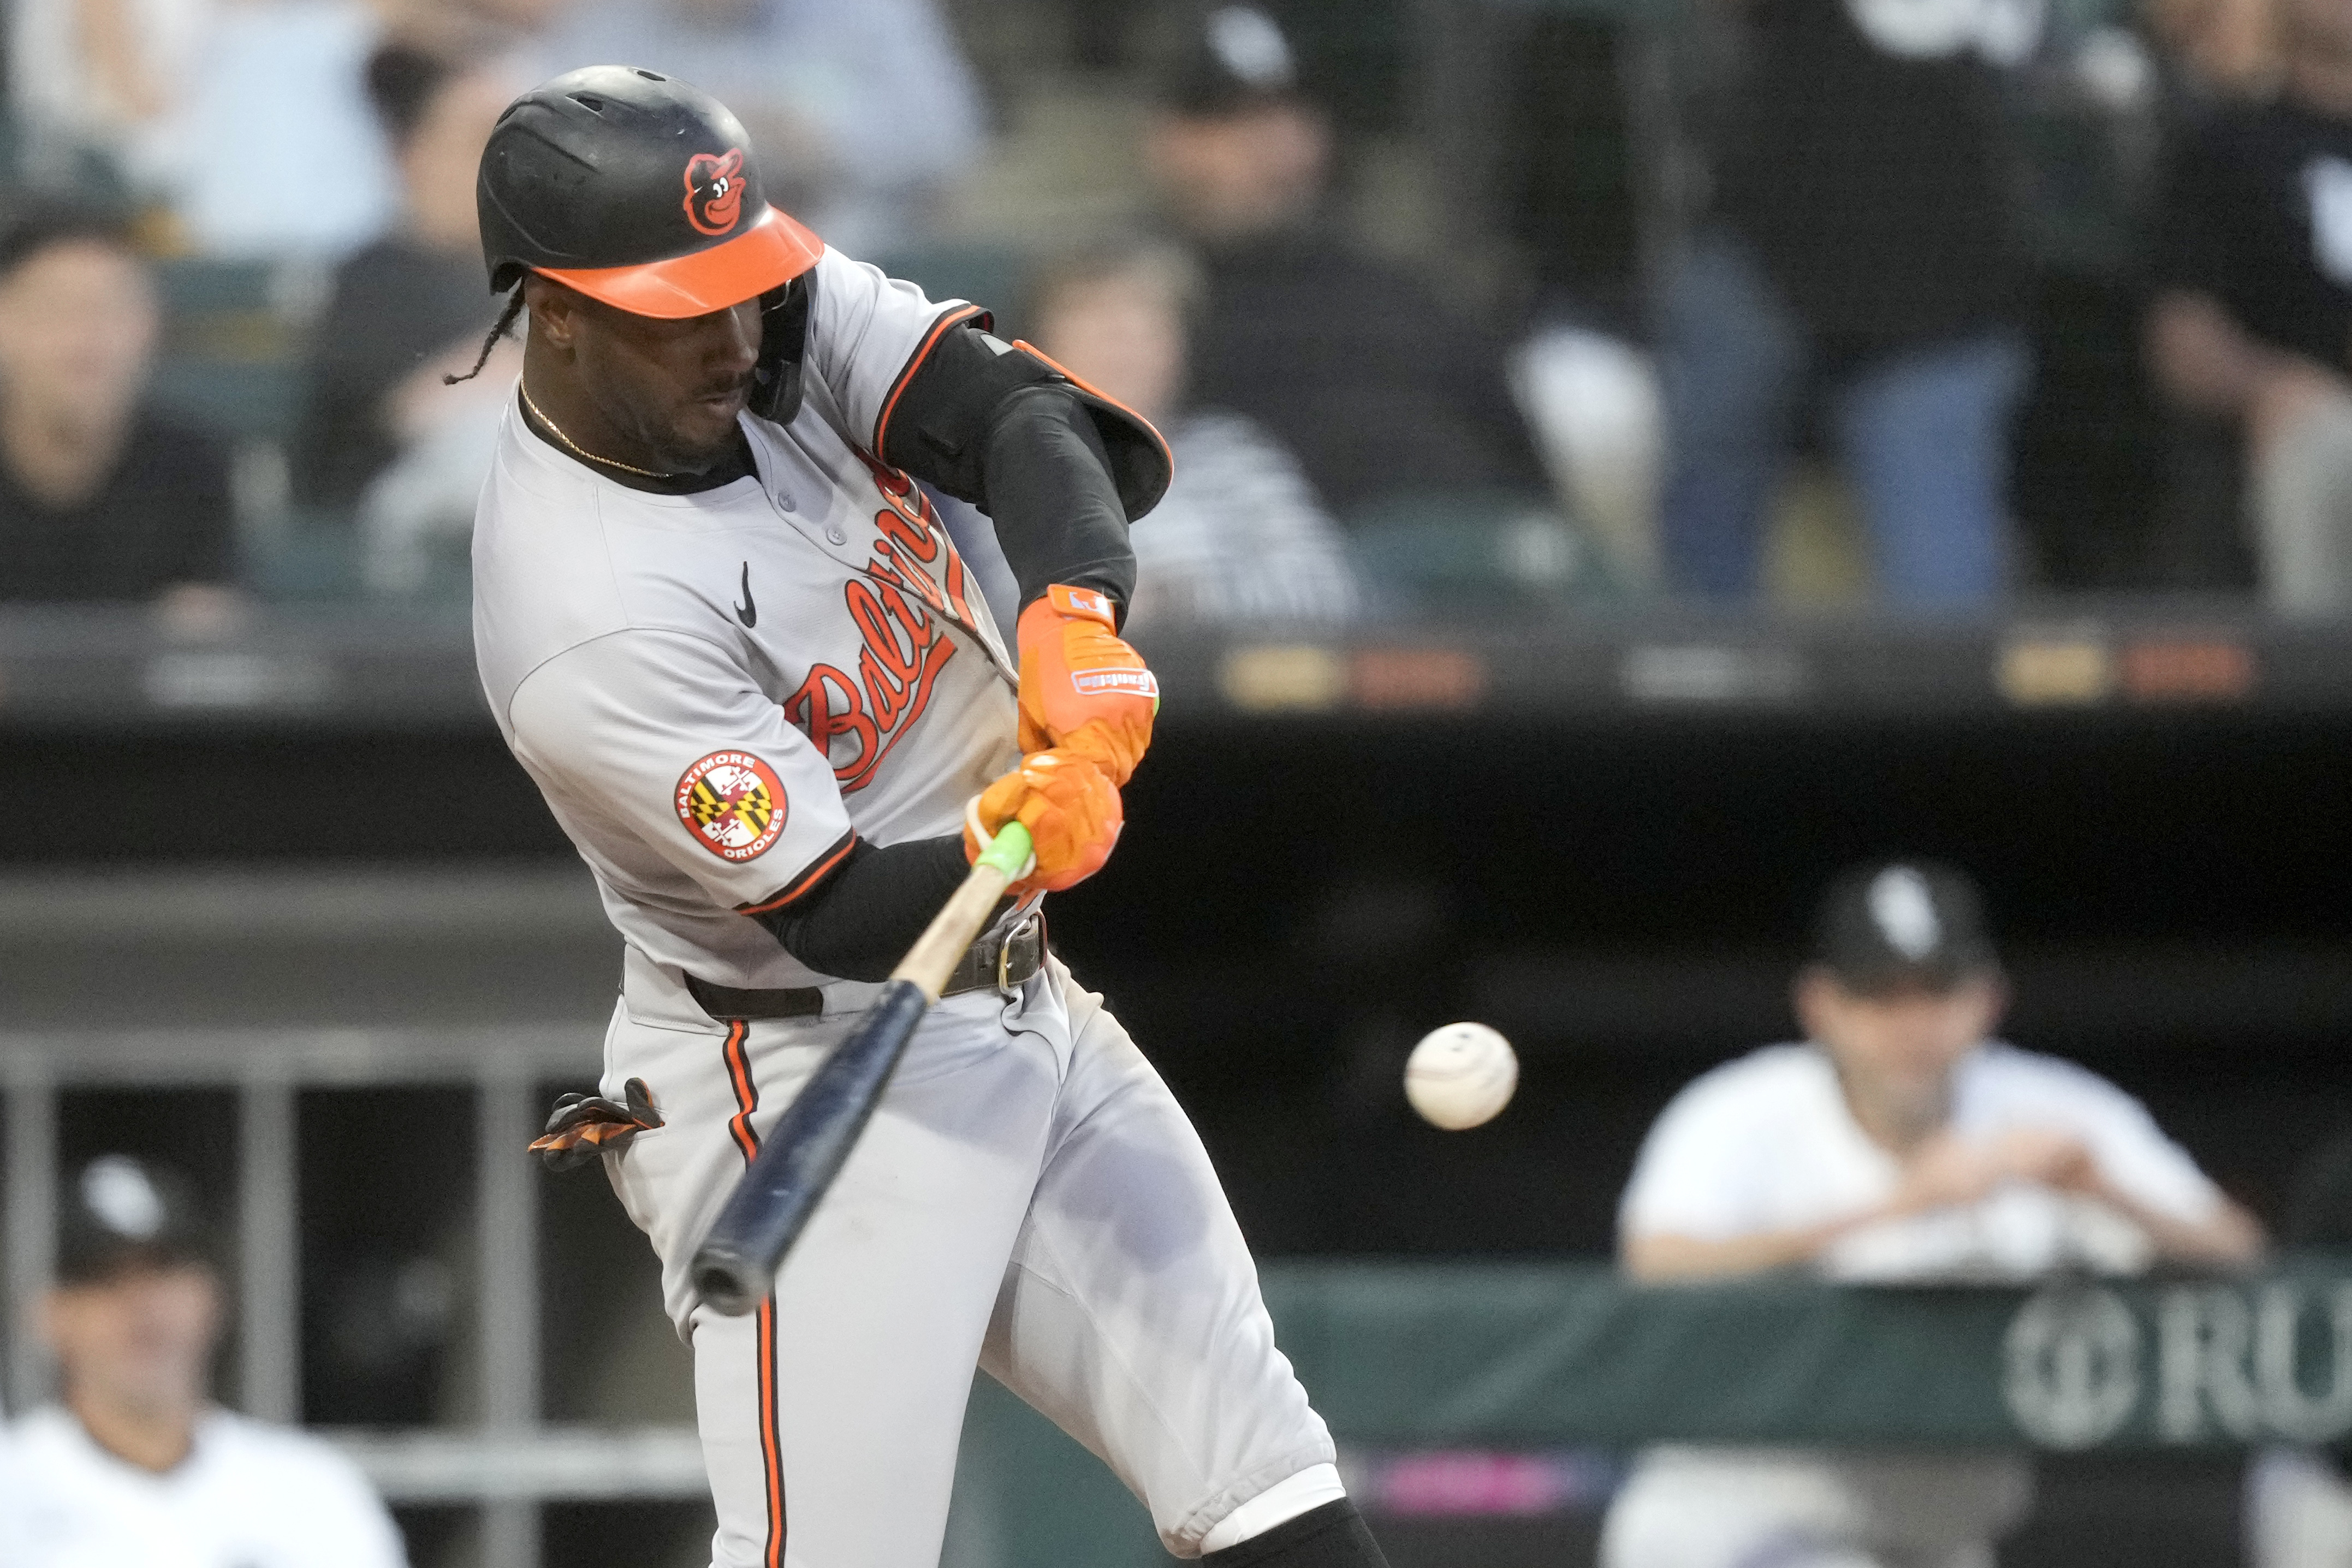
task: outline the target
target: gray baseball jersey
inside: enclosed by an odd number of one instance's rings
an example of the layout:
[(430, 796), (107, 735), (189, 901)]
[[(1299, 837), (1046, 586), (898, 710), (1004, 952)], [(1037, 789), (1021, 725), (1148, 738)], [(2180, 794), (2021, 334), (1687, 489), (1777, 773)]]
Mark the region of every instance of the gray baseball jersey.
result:
[(698, 495), (656, 495), (621, 486), (536, 437), (511, 408), (479, 509), (474, 545), (476, 644), (485, 689), (507, 740), (597, 876), (610, 916), (636, 952), (724, 985), (776, 988), (822, 984), (743, 912), (785, 904), (845, 853), (853, 832), (885, 842), (956, 832), (966, 799), (1014, 763), (1013, 672), (982, 598), (919, 489), (866, 457), (895, 388), (931, 338), (973, 308), (931, 303), (919, 290), (828, 249), (816, 268), (803, 407), (788, 428), (744, 416), (759, 473)]
[[(753, 919), (812, 888), (861, 835), (883, 843), (956, 832), (966, 800), (1016, 763), (1014, 672), (979, 594), (919, 489), (869, 458), (896, 394), (940, 333), (968, 314), (827, 249), (816, 268), (802, 409), (785, 427), (744, 416), (758, 475), (691, 496), (629, 489), (544, 442), (510, 414), (477, 518), (475, 626), (482, 680), (503, 734), (592, 868), (625, 944), (622, 996), (606, 1039), (604, 1092), (643, 1077), (667, 1121), (606, 1159), (616, 1190), (661, 1257), (667, 1308), (695, 1350), (698, 1410), (719, 1522), (712, 1561), (729, 1568), (929, 1568), (940, 1552), (963, 1404), (979, 1363), (1100, 1454), (1150, 1507), (1170, 1548), (1190, 1556), (1253, 1528), (1250, 1512), (1287, 1495), (1267, 1521), (1337, 1489), (1328, 1436), (1274, 1342), (1246, 1248), (1193, 1129), (1117, 1022), (1055, 962), (1020, 986), (948, 997), (926, 1016), (864, 1136), (756, 1313), (726, 1319), (700, 1307), (687, 1277), (690, 1254), (774, 1121), (877, 988), (810, 973)], [(824, 987), (822, 1017), (721, 1024), (696, 1005), (687, 975), (736, 987)]]

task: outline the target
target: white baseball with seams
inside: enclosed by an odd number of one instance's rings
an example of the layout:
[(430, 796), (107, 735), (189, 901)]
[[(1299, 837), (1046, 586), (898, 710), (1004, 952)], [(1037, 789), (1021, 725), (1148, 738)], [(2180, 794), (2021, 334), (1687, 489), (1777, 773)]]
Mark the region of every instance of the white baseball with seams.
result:
[(1432, 1124), (1448, 1131), (1467, 1130), (1490, 1121), (1507, 1106), (1516, 1089), (1518, 1069), (1516, 1055), (1505, 1037), (1491, 1026), (1475, 1022), (1457, 1022), (1434, 1029), (1417, 1044), (1406, 1061), (1405, 1093), (1415, 1110)]

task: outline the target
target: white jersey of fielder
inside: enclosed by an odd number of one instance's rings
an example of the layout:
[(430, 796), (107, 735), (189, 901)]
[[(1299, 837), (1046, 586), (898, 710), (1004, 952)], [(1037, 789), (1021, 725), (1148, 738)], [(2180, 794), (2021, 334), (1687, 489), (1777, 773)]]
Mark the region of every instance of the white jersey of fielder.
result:
[[(1627, 1234), (1673, 1234), (1710, 1241), (1808, 1226), (1853, 1215), (1893, 1196), (1901, 1178), (1899, 1163), (1854, 1122), (1828, 1056), (1812, 1045), (1781, 1045), (1760, 1049), (1702, 1076), (1678, 1094), (1649, 1132), (1622, 1203), (1621, 1229)], [(1845, 1279), (1914, 1280), (1933, 1278), (2026, 1278), (2068, 1264), (2126, 1273), (2147, 1265), (2150, 1248), (2140, 1229), (2101, 1205), (2024, 1183), (2006, 1184), (1976, 1204), (1875, 1223), (1841, 1237), (1820, 1259), (1822, 1273)], [(2107, 1178), (2147, 1207), (2194, 1224), (2210, 1217), (2221, 1199), (2216, 1188), (2130, 1095), (2075, 1064), (1991, 1041), (1970, 1052), (1954, 1069), (1949, 1128), (1960, 1137), (1980, 1141), (2027, 1127), (2072, 1133), (2085, 1144)]]
[(511, 407), (478, 509), (473, 548), (477, 656), (488, 698), (507, 741), (597, 877), (609, 915), (639, 960), (727, 986), (780, 988), (825, 984), (747, 915), (784, 907), (840, 860), (857, 836), (881, 844), (958, 832), (968, 798), (1016, 763), (1014, 672), (980, 592), (920, 489), (872, 457), (898, 390), (940, 334), (976, 308), (931, 302), (919, 289), (827, 248), (814, 268), (802, 407), (786, 426), (743, 415), (758, 474), (696, 495), (657, 495), (624, 487), (544, 442)]
[[(2024, 1459), (2004, 1453), (1876, 1452), (1670, 1447), (1647, 1451), (1613, 1500), (1603, 1529), (1602, 1568), (1738, 1568), (1768, 1561), (1792, 1568), (1843, 1568), (1882, 1563), (1990, 1568), (1993, 1542), (2022, 1515), (2032, 1493)], [(1717, 1240), (1808, 1226), (1860, 1214), (1892, 1196), (1902, 1178), (1898, 1162), (1854, 1122), (1830, 1058), (1813, 1044), (1765, 1047), (1702, 1076), (1678, 1094), (1649, 1132), (1622, 1204), (1621, 1232)], [(2139, 1227), (2104, 1206), (2041, 1187), (2011, 1182), (1976, 1203), (1868, 1225), (1843, 1235), (1818, 1260), (1822, 1274), (1855, 1282), (2032, 1277), (2071, 1265), (2123, 1272), (2146, 1265), (2153, 1249)], [(1954, 1068), (1949, 1129), (1979, 1142), (2023, 1128), (2067, 1131), (2084, 1142), (2107, 1178), (2147, 1207), (2193, 1222), (2211, 1215), (2220, 1194), (2131, 1096), (2077, 1065), (1987, 1041)]]
[(404, 1553), (399, 1533), (381, 1501), (353, 1463), (317, 1438), (215, 1410), (201, 1418), (189, 1458), (160, 1476), (130, 1464), (99, 1447), (69, 1413), (49, 1406), (17, 1422), (7, 1451), (9, 1517), (0, 1537), (0, 1564), (7, 1568), (404, 1568)]

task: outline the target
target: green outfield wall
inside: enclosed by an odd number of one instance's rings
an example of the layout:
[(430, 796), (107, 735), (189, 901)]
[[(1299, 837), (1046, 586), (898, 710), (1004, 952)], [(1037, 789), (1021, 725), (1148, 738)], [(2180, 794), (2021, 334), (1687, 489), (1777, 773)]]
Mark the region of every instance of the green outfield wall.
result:
[(1300, 1264), (1267, 1268), (1264, 1286), (1282, 1342), (1337, 1434), (1355, 1444), (1634, 1445), (1655, 1440), (2168, 1448), (2338, 1440), (2352, 1431), (2352, 1268), (2312, 1261), (2244, 1279), (2055, 1281), (2034, 1289), (1832, 1287), (1800, 1279), (1700, 1287), (1633, 1288), (1600, 1266)]
[[(2246, 1277), (2058, 1280), (2033, 1287), (1833, 1287), (1794, 1278), (1699, 1287), (1637, 1288), (1600, 1264), (1269, 1264), (1262, 1278), (1278, 1336), (1344, 1449), (1634, 1447), (1655, 1441), (2176, 1451), (2339, 1441), (2352, 1434), (2352, 1259), (2307, 1258)], [(1164, 1562), (1142, 1511), (1102, 1467), (1002, 1390), (982, 1379), (969, 1421), (950, 1568), (1081, 1562), (1102, 1568)]]

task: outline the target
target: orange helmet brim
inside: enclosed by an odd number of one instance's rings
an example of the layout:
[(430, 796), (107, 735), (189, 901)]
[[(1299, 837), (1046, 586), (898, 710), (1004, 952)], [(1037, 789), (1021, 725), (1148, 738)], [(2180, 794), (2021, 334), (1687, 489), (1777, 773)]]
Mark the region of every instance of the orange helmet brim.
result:
[(535, 268), (542, 275), (625, 312), (662, 319), (686, 319), (708, 314), (760, 297), (814, 267), (824, 249), (823, 242), (803, 226), (772, 205), (747, 231), (719, 245), (688, 254), (631, 266), (582, 269)]

